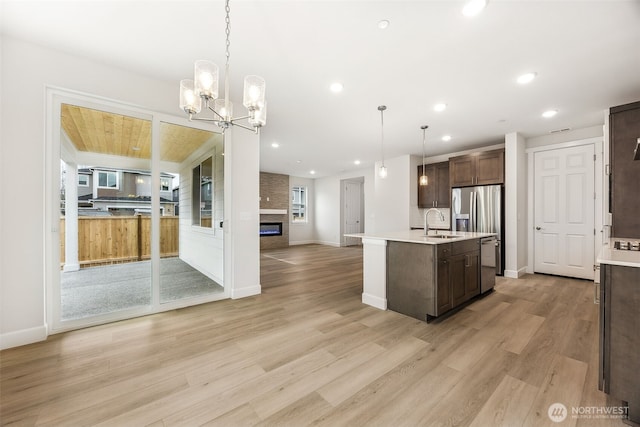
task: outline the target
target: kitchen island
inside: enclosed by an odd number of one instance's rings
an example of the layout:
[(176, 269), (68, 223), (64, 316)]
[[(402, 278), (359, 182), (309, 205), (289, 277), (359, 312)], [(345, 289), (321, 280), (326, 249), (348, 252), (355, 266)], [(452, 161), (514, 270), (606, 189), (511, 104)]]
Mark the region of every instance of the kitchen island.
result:
[[(426, 237), (423, 230), (407, 230), (394, 232), (349, 234), (345, 236), (361, 238), (364, 250), (363, 259), (363, 287), (362, 302), (383, 310), (390, 309), (426, 321), (439, 316), (480, 294), (483, 276), (485, 281), (495, 280), (495, 264), (487, 268), (482, 268), (480, 245), (482, 238), (496, 236), (492, 233), (433, 231)], [(493, 257), (495, 263), (495, 245)]]
[[(597, 259), (600, 264), (600, 330), (599, 389), (627, 403), (629, 420), (640, 424), (640, 383), (637, 378), (640, 368), (640, 296), (640, 239), (611, 238), (603, 247)], [(622, 247), (627, 249), (619, 249), (621, 241)]]

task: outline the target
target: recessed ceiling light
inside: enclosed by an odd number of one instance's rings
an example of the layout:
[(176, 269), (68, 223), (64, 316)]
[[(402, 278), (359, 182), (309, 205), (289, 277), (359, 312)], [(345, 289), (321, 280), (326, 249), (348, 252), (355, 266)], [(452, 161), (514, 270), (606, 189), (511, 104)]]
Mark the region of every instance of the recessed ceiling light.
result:
[(356, 165), (360, 165), (361, 163), (361, 161), (359, 160), (355, 160), (353, 163)]
[(271, 144), (271, 147), (276, 148), (280, 147), (278, 146), (280, 145), (276, 142), (275, 142)]
[(331, 84), (330, 87), (331, 92), (336, 93), (341, 93), (344, 87), (343, 84), (338, 82), (335, 82)]
[(555, 116), (558, 112), (557, 110), (548, 110), (542, 113), (542, 117), (546, 118), (550, 118)]
[(444, 135), (442, 138), (442, 140), (446, 142), (447, 141), (449, 141), (453, 138), (449, 135)]
[(300, 160), (296, 160), (296, 163), (300, 164), (302, 161)]
[(469, 0), (464, 6), (462, 12), (464, 16), (471, 17), (475, 16), (481, 12), (486, 6), (488, 0)]
[(378, 28), (383, 30), (387, 28), (389, 28), (388, 27), (390, 23), (388, 20), (382, 20), (378, 22)]
[(311, 170), (309, 173), (312, 175), (316, 174), (316, 171), (315, 170)]
[(529, 83), (535, 79), (537, 75), (538, 74), (534, 72), (530, 72), (520, 75), (517, 79), (517, 83), (524, 85)]
[(435, 105), (433, 107), (435, 111), (440, 112), (444, 111), (447, 107), (447, 105), (443, 103), (439, 103)]

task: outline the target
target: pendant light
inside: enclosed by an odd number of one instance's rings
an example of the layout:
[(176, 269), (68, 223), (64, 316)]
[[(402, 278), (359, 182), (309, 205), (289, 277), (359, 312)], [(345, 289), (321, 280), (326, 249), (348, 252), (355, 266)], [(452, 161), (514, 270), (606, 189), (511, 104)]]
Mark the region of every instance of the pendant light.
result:
[(378, 173), (380, 178), (386, 178), (387, 174), (387, 169), (384, 163), (384, 125), (383, 114), (387, 107), (385, 105), (381, 105), (377, 107), (381, 114), (381, 145), (382, 163), (379, 169)]
[(428, 184), (428, 178), (426, 174), (425, 159), (426, 134), (426, 130), (428, 127), (428, 125), (424, 125), (420, 127), (423, 131), (422, 158), (422, 174), (419, 181), (419, 185), (422, 186), (427, 186)]

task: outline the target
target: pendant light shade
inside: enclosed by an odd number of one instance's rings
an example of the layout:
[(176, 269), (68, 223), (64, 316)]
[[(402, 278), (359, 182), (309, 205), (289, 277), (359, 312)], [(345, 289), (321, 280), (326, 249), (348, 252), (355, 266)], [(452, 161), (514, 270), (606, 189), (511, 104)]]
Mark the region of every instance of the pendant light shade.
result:
[(253, 110), (258, 109), (264, 105), (265, 101), (265, 80), (258, 76), (250, 75), (245, 77), (244, 82), (244, 89), (243, 104), (247, 110)]
[(426, 129), (429, 127), (426, 125), (422, 125), (421, 128), (423, 132), (422, 156), (422, 174), (419, 180), (419, 185), (422, 186), (427, 186), (428, 184), (428, 177), (426, 174), (425, 156), (426, 138)]
[(383, 105), (377, 107), (381, 114), (381, 148), (382, 162), (378, 172), (379, 177), (383, 179), (387, 177), (387, 169), (384, 163), (384, 122), (383, 118), (384, 112), (387, 107)]

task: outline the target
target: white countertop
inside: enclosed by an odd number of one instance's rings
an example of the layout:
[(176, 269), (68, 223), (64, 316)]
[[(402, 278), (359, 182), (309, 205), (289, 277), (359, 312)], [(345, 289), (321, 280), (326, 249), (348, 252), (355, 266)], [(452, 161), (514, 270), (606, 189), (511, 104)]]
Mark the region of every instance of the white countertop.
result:
[(440, 244), (480, 238), (484, 237), (495, 236), (495, 233), (463, 232), (437, 231), (437, 235), (442, 235), (457, 236), (454, 238), (442, 238), (434, 237), (435, 230), (430, 230), (430, 236), (424, 236), (424, 230), (404, 230), (402, 231), (376, 233), (367, 233), (345, 234), (346, 237), (353, 237), (367, 239), (374, 239), (412, 243), (427, 244)]
[(631, 242), (635, 242), (640, 241), (640, 239), (631, 239), (615, 237), (616, 238), (610, 238), (608, 244), (604, 244), (597, 258), (597, 263), (635, 267), (640, 267), (640, 251), (620, 250), (614, 248), (614, 242), (619, 240)]

